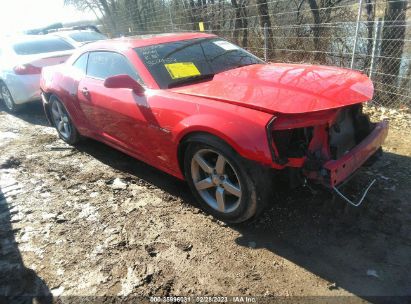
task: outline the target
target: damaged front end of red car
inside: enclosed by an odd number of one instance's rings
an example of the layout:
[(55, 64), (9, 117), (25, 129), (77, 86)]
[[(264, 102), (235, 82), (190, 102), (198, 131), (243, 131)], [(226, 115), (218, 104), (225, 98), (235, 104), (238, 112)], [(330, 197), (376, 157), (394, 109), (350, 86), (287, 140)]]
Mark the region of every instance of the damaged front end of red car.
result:
[(267, 132), (275, 168), (284, 168), (288, 167), (293, 174), (291, 184), (298, 184), (297, 178), (301, 182), (310, 181), (325, 186), (330, 189), (336, 189), (348, 179), (363, 165), (376, 159), (381, 153), (381, 147), (388, 134), (388, 122), (384, 121), (377, 123), (370, 122), (369, 118), (362, 110), (362, 103), (335, 109), (309, 113), (282, 115), (273, 118), (267, 126)]

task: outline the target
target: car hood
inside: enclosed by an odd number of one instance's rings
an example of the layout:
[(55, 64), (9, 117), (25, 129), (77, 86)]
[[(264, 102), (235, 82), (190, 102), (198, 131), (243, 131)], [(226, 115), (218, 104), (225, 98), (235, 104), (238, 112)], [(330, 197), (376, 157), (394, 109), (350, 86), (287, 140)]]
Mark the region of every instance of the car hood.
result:
[(256, 109), (271, 113), (282, 113), (291, 114), (313, 112), (337, 108), (362, 102), (369, 101), (373, 95), (373, 85), (370, 79), (363, 74), (352, 70), (334, 67), (310, 65), (280, 64), (260, 64), (247, 66), (216, 74), (211, 81), (203, 82), (175, 88), (169, 90), (177, 93), (213, 99)]

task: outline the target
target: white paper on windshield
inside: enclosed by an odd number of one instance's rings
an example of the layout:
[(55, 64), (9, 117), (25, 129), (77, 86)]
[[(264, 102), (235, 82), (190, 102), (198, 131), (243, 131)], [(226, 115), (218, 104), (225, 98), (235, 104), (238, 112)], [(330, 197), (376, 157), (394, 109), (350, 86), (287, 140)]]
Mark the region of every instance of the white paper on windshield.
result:
[(220, 47), (225, 50), (229, 51), (230, 50), (238, 50), (239, 48), (239, 47), (229, 42), (225, 41), (214, 41), (216, 42), (212, 42), (216, 45)]

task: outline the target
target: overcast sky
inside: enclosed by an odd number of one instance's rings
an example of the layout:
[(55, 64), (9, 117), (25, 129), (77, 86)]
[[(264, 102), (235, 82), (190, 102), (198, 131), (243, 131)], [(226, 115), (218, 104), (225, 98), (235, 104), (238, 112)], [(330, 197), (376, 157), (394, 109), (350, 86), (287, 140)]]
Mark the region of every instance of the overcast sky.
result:
[(94, 19), (94, 15), (89, 12), (77, 12), (74, 8), (65, 6), (63, 4), (65, 0), (0, 0), (0, 35), (16, 32), (31, 28), (35, 28), (48, 25), (57, 22), (63, 22)]

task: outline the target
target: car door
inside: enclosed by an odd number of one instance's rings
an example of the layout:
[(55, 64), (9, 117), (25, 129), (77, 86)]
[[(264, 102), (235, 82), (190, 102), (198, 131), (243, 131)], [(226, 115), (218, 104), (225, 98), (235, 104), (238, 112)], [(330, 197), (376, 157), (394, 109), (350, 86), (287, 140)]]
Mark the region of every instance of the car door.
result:
[(78, 88), (78, 98), (81, 107), (85, 115), (91, 126), (95, 129), (99, 136), (121, 148), (125, 149), (146, 159), (149, 154), (148, 147), (144, 144), (146, 137), (150, 117), (143, 112), (147, 104), (146, 96), (137, 96), (131, 89), (107, 88), (104, 85), (104, 80), (112, 76), (123, 74), (129, 75), (137, 81), (141, 83), (141, 79), (126, 57), (119, 53), (107, 51), (95, 51), (89, 53), (86, 77), (80, 81)]

